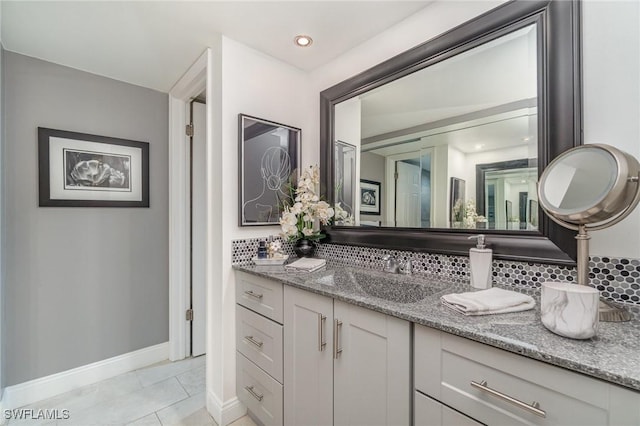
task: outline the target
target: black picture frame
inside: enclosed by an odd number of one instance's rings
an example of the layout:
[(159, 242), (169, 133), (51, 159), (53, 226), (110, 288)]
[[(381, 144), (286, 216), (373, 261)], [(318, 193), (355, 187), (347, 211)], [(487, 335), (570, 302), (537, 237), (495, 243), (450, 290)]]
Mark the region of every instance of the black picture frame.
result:
[(301, 152), (301, 129), (245, 114), (238, 114), (238, 121), (239, 203), (239, 226), (251, 226), (278, 225), (285, 204), (291, 204), (289, 187), (295, 184), (300, 174)]
[(39, 197), (39, 207), (149, 207), (149, 143), (124, 139), (69, 131), (38, 127)]
[(381, 183), (376, 181), (360, 179), (359, 201), (360, 209), (360, 214), (365, 215), (380, 215), (381, 210), (380, 206), (381, 202)]

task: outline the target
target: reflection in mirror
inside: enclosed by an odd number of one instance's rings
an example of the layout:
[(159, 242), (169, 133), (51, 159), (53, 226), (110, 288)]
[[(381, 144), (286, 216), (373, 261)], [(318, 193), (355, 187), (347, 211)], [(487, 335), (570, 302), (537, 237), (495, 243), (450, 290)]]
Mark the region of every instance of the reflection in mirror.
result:
[(548, 177), (545, 181), (543, 191), (547, 204), (560, 213), (570, 215), (591, 209), (599, 204), (605, 196), (609, 194), (618, 177), (618, 165), (615, 158), (606, 151), (596, 147), (583, 146), (581, 150), (576, 150), (564, 156), (562, 160), (555, 163), (546, 173)]
[[(536, 163), (526, 159), (521, 159), (476, 165), (476, 172), (478, 204), (477, 210), (485, 219), (487, 229), (534, 230), (538, 227), (537, 220), (537, 199), (536, 184), (538, 176)], [(535, 211), (530, 210), (533, 205)]]
[(357, 162), (356, 147), (347, 143), (341, 141), (337, 141), (334, 145), (335, 151), (335, 160), (336, 164), (334, 180), (335, 186), (334, 194), (335, 200), (335, 223), (338, 225), (353, 225), (356, 203), (356, 190)]
[[(381, 182), (381, 215), (360, 217), (358, 204), (352, 204), (353, 225), (361, 225), (361, 220), (378, 221), (383, 227), (537, 230), (537, 197), (536, 193), (538, 144), (538, 54), (536, 25), (529, 25), (450, 58), (335, 105), (334, 114), (334, 137), (335, 157), (336, 191), (335, 201), (343, 207), (354, 198), (345, 199), (346, 194), (358, 194), (360, 179)], [(338, 174), (343, 178), (353, 172), (353, 190), (339, 189)], [(353, 147), (355, 165), (346, 160), (341, 148), (345, 143)], [(481, 175), (477, 173), (483, 166), (501, 163), (515, 165), (493, 170), (486, 169)]]

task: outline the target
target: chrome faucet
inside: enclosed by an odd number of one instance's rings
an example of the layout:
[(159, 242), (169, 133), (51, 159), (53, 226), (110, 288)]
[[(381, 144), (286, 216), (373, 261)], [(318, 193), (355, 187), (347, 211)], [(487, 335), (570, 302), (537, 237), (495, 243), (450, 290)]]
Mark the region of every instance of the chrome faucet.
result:
[(412, 263), (411, 259), (407, 259), (407, 260), (400, 264), (400, 272), (405, 275), (411, 275), (412, 273)]
[(396, 258), (389, 254), (385, 254), (382, 259), (384, 262), (383, 267), (383, 271), (385, 272), (392, 273), (396, 274), (399, 273), (400, 268), (400, 264)]
[(403, 262), (398, 260), (393, 256), (389, 254), (382, 257), (383, 262), (384, 260), (383, 271), (385, 272), (397, 274), (401, 273), (407, 275), (412, 275), (412, 262), (410, 258)]

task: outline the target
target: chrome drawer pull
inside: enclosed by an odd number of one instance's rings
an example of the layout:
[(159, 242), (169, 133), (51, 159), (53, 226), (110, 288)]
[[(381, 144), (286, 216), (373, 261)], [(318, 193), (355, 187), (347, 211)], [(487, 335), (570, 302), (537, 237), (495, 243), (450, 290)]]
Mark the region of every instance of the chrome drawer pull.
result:
[(318, 313), (318, 349), (321, 353), (325, 348), (327, 343), (324, 339), (324, 322), (325, 324), (327, 318), (323, 315), (320, 313)]
[(254, 386), (253, 385), (251, 386), (245, 386), (245, 390), (247, 390), (253, 397), (259, 401), (262, 401), (264, 395), (259, 394), (254, 390)]
[(254, 293), (253, 291), (249, 290), (245, 291), (244, 293), (247, 295), (256, 299), (260, 300), (263, 298), (263, 294)]
[(342, 321), (336, 319), (335, 321), (334, 319), (334, 359), (338, 359), (343, 350), (342, 348), (339, 348), (340, 340), (339, 336), (339, 332), (342, 326)]
[(511, 397), (496, 390), (489, 388), (485, 379), (480, 383), (471, 380), (471, 386), (481, 390), (490, 394), (496, 397), (534, 414), (541, 417), (546, 418), (546, 412), (540, 409), (539, 403), (534, 401), (531, 405), (527, 404), (517, 399)]
[(252, 337), (254, 336), (246, 336), (243, 338), (257, 347), (261, 349), (264, 343), (256, 340)]

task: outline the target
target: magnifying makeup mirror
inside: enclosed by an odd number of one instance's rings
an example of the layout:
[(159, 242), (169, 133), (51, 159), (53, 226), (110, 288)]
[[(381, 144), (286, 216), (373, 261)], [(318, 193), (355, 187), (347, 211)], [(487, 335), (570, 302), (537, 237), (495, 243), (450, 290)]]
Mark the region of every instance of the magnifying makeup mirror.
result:
[[(539, 204), (552, 220), (565, 227), (577, 231), (577, 264), (578, 284), (589, 285), (589, 231), (604, 229), (621, 221), (631, 213), (640, 200), (640, 165), (637, 159), (627, 153), (606, 144), (589, 144), (570, 149), (554, 159), (543, 172), (538, 185)], [(627, 321), (632, 317), (627, 311), (612, 305), (601, 299), (599, 313), (600, 321)]]

